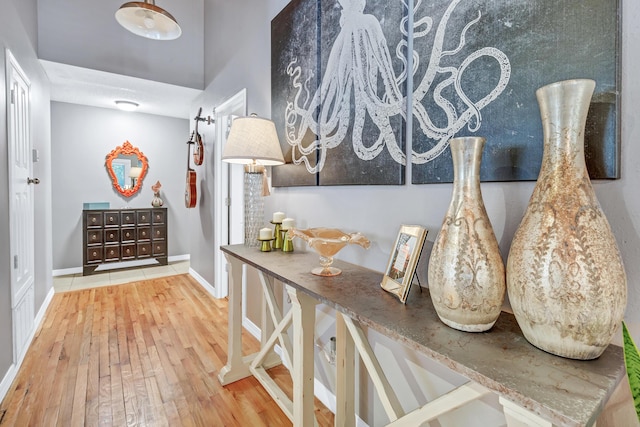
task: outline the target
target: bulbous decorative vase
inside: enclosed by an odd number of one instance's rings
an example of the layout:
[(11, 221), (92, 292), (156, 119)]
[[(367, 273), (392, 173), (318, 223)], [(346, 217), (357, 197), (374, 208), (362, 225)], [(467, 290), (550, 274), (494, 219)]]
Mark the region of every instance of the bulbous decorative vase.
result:
[(154, 197), (152, 200), (151, 205), (154, 207), (159, 207), (163, 206), (164, 201), (160, 198), (159, 193), (154, 193)]
[(490, 329), (494, 324), (500, 313), (506, 290), (504, 265), (492, 227), (484, 206), (480, 186), (480, 165), (485, 139), (480, 137), (463, 137), (450, 140), (454, 171), (453, 195), (441, 229), (436, 237), (429, 261), (428, 270), (429, 288), (433, 304), (441, 321), (452, 328), (469, 332), (481, 332)]
[(587, 360), (599, 357), (605, 349), (623, 318), (627, 298), (625, 269), (613, 234), (596, 197), (587, 172), (584, 155), (584, 131), (591, 97), (596, 83), (591, 80), (567, 80), (542, 87), (536, 91), (543, 126), (544, 148), (541, 169), (527, 209), (521, 223), (514, 236), (507, 262), (507, 284), (509, 297), (514, 314), (525, 337), (530, 343), (547, 352), (567, 358)]

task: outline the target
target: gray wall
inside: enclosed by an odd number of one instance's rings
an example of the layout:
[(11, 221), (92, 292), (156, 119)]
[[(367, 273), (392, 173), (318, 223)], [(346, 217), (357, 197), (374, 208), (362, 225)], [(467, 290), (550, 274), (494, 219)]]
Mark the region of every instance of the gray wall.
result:
[[(159, 180), (162, 185), (160, 192), (168, 210), (169, 256), (189, 254), (188, 224), (186, 220), (187, 210), (184, 204), (185, 178), (189, 132), (189, 120), (56, 102), (51, 102), (51, 127), (53, 175), (52, 180), (53, 210), (53, 269), (77, 268), (82, 266), (82, 211), (84, 202), (109, 202), (112, 208), (130, 207), (135, 208), (149, 207), (153, 196), (152, 185)], [(130, 198), (126, 198), (115, 191), (105, 168), (105, 156), (127, 140), (148, 158), (149, 168), (140, 191)]]
[[(269, 59), (270, 55), (269, 34), (263, 32), (264, 28), (270, 21), (270, 11), (269, 2), (244, 0), (231, 2), (219, 0), (207, 0), (205, 4), (205, 79), (207, 87), (204, 94), (194, 107), (193, 116), (197, 113), (197, 108), (202, 107), (204, 115), (212, 114), (215, 107), (234, 95), (243, 88), (247, 89), (248, 112), (268, 117), (270, 109), (270, 76)], [(197, 209), (192, 212), (191, 223), (195, 225), (190, 229), (191, 247), (191, 267), (210, 284), (216, 287), (214, 268), (214, 201), (217, 196), (214, 191), (214, 168), (222, 161), (213, 157), (213, 147), (215, 136), (215, 126), (200, 125), (200, 129), (205, 145), (206, 159), (202, 167), (196, 168), (198, 174), (203, 180)]]
[[(368, 252), (359, 247), (348, 247), (339, 253), (339, 258), (380, 271), (384, 269), (400, 224), (422, 224), (430, 230), (428, 240), (433, 241), (440, 227), (451, 196), (452, 185), (409, 185), (401, 186), (380, 186), (292, 188), (276, 188), (266, 200), (265, 221), (275, 211), (281, 211), (297, 219), (299, 227), (326, 226), (362, 232), (374, 242)], [(248, 111), (270, 116), (270, 21), (289, 1), (283, 0), (225, 2), (221, 0), (205, 0), (205, 74), (206, 84), (204, 102), (209, 108), (245, 86), (248, 91)], [(635, 48), (640, 42), (636, 19), (640, 14), (640, 4), (630, 0), (623, 0), (622, 160), (622, 180), (594, 182), (597, 194), (614, 231), (624, 259), (628, 276), (629, 299), (626, 317), (636, 341), (640, 341), (640, 266), (640, 196), (636, 188), (640, 179), (640, 145), (635, 142), (640, 139), (636, 108), (640, 100), (640, 81), (633, 75), (640, 65), (640, 56)], [(401, 400), (409, 406), (418, 404), (418, 398), (432, 397), (424, 389), (426, 384), (453, 384), (461, 379), (424, 358), (391, 342), (370, 330), (369, 336), (386, 369), (399, 375), (392, 375)], [(534, 186), (533, 182), (505, 182), (501, 183), (482, 183), (484, 200), (504, 257), (508, 254), (511, 240), (525, 210)], [(361, 385), (361, 414), (372, 426), (386, 423), (386, 417), (372, 407), (377, 399), (366, 380)], [(316, 331), (321, 345), (332, 335), (332, 310), (321, 309)], [(315, 375), (332, 388), (331, 372), (321, 359), (315, 358), (319, 365)], [(482, 425), (490, 425), (486, 418), (466, 414), (463, 418), (446, 425), (472, 425), (475, 419)], [(496, 402), (489, 400), (482, 408), (483, 416), (496, 417)], [(422, 284), (426, 283), (426, 261), (419, 266)], [(222, 38), (235, 40), (233, 47), (218, 43)], [(259, 313), (248, 313), (255, 323), (259, 323)], [(246, 25), (240, 27), (234, 24), (241, 16)], [(429, 376), (422, 368), (434, 370), (438, 375)], [(614, 341), (620, 342), (619, 334)]]
[(86, 68), (99, 70), (188, 87), (202, 89), (204, 84), (203, 71), (203, 0), (176, 1), (160, 0), (155, 3), (171, 13), (182, 27), (183, 34), (178, 39), (170, 41), (149, 40), (133, 34), (121, 27), (114, 17), (115, 11), (126, 1), (92, 1), (90, 7), (76, 7), (78, 2), (51, 0), (38, 0), (38, 58)]
[[(7, 128), (6, 117), (5, 48), (9, 49), (30, 79), (31, 87), (32, 129), (33, 148), (40, 150), (42, 161), (34, 165), (34, 175), (40, 178), (41, 184), (34, 189), (35, 213), (35, 231), (38, 238), (35, 254), (35, 310), (38, 311), (52, 286), (51, 269), (51, 178), (50, 159), (49, 98), (50, 100), (48, 81), (35, 53), (36, 24), (35, 1), (0, 0), (0, 90), (0, 170), (7, 171)], [(10, 273), (11, 266), (10, 261), (8, 203), (8, 177), (6, 173), (0, 173), (0, 208), (2, 212), (0, 216), (0, 342), (5, 343), (0, 349), (0, 379), (4, 378), (12, 362), (12, 344)]]

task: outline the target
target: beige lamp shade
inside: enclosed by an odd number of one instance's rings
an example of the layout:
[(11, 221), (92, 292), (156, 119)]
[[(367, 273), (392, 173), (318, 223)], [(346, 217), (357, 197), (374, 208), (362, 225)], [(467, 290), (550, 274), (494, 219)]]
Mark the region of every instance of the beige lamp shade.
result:
[(280, 165), (285, 163), (274, 123), (270, 120), (254, 116), (237, 118), (233, 121), (228, 138), (223, 151), (222, 160), (229, 163), (250, 164), (257, 164), (265, 166), (269, 166)]
[(136, 179), (139, 178), (141, 173), (142, 169), (141, 167), (131, 167), (129, 173), (129, 177), (132, 178)]

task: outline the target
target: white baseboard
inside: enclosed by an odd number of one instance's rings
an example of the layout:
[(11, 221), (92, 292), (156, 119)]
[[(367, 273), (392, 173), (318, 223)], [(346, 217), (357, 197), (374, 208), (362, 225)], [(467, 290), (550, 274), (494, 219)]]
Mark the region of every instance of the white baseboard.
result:
[[(14, 381), (20, 367), (28, 350), (27, 350), (16, 363), (13, 363), (9, 368), (5, 376), (0, 384), (0, 402), (5, 398), (13, 381)], [(35, 317), (34, 322), (34, 326), (30, 334), (28, 341), (30, 347), (36, 332), (44, 319), (44, 315), (52, 300), (55, 293), (53, 287), (51, 287)]]
[[(138, 260), (107, 264), (103, 264), (95, 271), (106, 271), (119, 268), (127, 268), (143, 266), (150, 266), (159, 264), (152, 258), (145, 260)], [(52, 276), (55, 277), (76, 274), (81, 274), (83, 270), (82, 267), (71, 267), (73, 268), (59, 269), (52, 270)], [(189, 260), (190, 254), (185, 254), (184, 255), (168, 256), (168, 263)]]
[(256, 325), (249, 319), (247, 317), (243, 317), (242, 324), (245, 329), (253, 336), (259, 341), (261, 340), (261, 329)]
[(213, 286), (199, 274), (192, 268), (189, 268), (189, 273), (207, 292), (208, 293), (215, 298), (217, 298), (216, 295), (216, 291), (214, 286)]

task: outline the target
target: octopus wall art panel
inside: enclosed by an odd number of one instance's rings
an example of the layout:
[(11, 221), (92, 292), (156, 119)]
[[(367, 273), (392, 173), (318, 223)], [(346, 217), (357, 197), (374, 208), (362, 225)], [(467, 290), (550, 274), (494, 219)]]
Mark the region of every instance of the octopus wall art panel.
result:
[(586, 127), (586, 162), (592, 179), (619, 178), (620, 139), (619, 134), (620, 27), (619, 0), (570, 0), (560, 3), (550, 0), (453, 0), (436, 2), (417, 0), (292, 0), (272, 22), (272, 118), (276, 124), (287, 164), (273, 169), (273, 186), (313, 185), (404, 184), (407, 159), (411, 162), (411, 179), (413, 184), (447, 182), (454, 180), (448, 141), (455, 136), (482, 136), (487, 138), (481, 172), (482, 181), (536, 180), (542, 156), (542, 130), (535, 90), (551, 82), (574, 78), (593, 78), (597, 83)]

